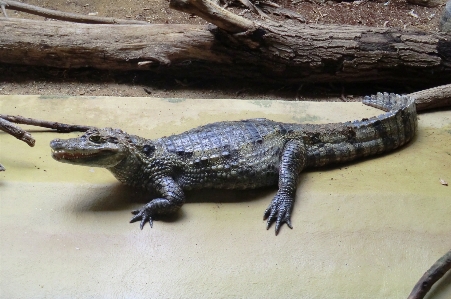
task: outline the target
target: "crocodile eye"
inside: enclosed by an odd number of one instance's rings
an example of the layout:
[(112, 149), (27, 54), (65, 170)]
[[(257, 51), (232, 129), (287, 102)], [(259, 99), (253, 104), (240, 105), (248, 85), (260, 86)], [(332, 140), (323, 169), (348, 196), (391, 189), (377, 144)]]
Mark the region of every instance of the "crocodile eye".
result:
[(100, 143), (101, 139), (102, 138), (98, 135), (93, 135), (89, 137), (89, 141), (96, 143)]

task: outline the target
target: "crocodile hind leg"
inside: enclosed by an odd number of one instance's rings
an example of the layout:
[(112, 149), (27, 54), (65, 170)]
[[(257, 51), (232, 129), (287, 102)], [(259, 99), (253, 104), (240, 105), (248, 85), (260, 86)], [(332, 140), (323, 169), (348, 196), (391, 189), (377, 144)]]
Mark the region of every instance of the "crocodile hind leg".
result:
[(152, 200), (147, 204), (140, 209), (132, 211), (135, 216), (130, 220), (130, 224), (131, 223), (141, 220), (140, 225), (141, 231), (147, 221), (148, 222), (152, 228), (153, 222), (153, 218), (157, 215), (161, 215), (173, 213), (177, 211), (183, 204), (185, 200), (185, 196), (183, 191), (177, 183), (170, 177), (164, 177), (157, 180), (152, 188), (155, 188), (157, 192), (161, 195), (161, 198), (156, 198)]
[(275, 220), (275, 232), (277, 236), (282, 224), (285, 223), (292, 229), (291, 221), (290, 219), (296, 192), (297, 182), (300, 173), (303, 169), (305, 165), (306, 157), (304, 144), (298, 140), (289, 140), (285, 145), (280, 158), (279, 171), (279, 180), (278, 184), (279, 188), (276, 195), (267, 209), (264, 214), (264, 219), (267, 219), (267, 230)]

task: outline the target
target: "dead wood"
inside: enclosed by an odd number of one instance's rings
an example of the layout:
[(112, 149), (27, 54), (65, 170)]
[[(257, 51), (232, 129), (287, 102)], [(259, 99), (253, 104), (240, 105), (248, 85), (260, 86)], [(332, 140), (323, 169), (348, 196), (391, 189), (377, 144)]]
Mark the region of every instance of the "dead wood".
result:
[(451, 84), (447, 84), (449, 85), (444, 85), (408, 94), (415, 99), (417, 111), (421, 111), (425, 110), (441, 108), (447, 107), (451, 107)]
[(351, 26), (303, 25), (292, 26), (282, 25), (269, 21), (262, 25), (235, 15), (234, 19), (218, 19), (215, 23), (229, 30), (192, 25), (106, 25), (68, 24), (59, 22), (10, 19), (0, 19), (0, 63), (47, 66), (63, 68), (76, 68), (89, 67), (112, 70), (148, 70), (158, 73), (175, 74), (179, 77), (220, 78), (225, 77), (284, 84), (306, 82), (357, 82), (368, 81), (385, 82), (446, 84), (451, 82), (451, 34)]
[[(35, 144), (35, 140), (31, 135), (31, 134), (23, 130), (19, 127), (7, 120), (0, 117), (0, 130), (1, 130), (9, 134), (26, 143), (30, 146), (33, 147)], [(0, 171), (5, 171), (5, 167), (1, 164), (0, 165)]]
[[(36, 126), (52, 129), (62, 133), (75, 132), (83, 132), (88, 130), (93, 127), (86, 126), (80, 125), (73, 125), (56, 122), (52, 122), (19, 116), (4, 115), (0, 114), (0, 130), (5, 132), (28, 144), (29, 146), (33, 147), (35, 144), (35, 140), (30, 133), (15, 125), (14, 123), (21, 124), (31, 125)], [(0, 171), (5, 171), (4, 165), (0, 164)]]
[(0, 119), (2, 119), (12, 123), (31, 125), (51, 129), (61, 133), (76, 132), (84, 132), (94, 127), (82, 125), (73, 125), (56, 122), (41, 120), (30, 118), (20, 116), (16, 116), (6, 115), (0, 114)]
[(5, 3), (1, 1), (0, 2), (0, 7), (2, 12), (4, 16), (5, 17), (7, 18), (8, 16), (6, 10), (6, 3)]
[(451, 270), (451, 249), (443, 256), (427, 271), (423, 275), (414, 287), (411, 293), (407, 299), (423, 299), (433, 285), (449, 271)]
[(30, 146), (33, 147), (35, 144), (35, 140), (31, 135), (31, 134), (23, 130), (22, 129), (11, 122), (7, 120), (0, 116), (0, 130), (1, 130), (9, 134), (26, 143)]
[(118, 19), (114, 18), (91, 16), (74, 13), (70, 13), (53, 10), (40, 7), (16, 1), (6, 0), (1, 0), (0, 4), (3, 13), (5, 17), (8, 17), (5, 8), (12, 9), (19, 11), (25, 12), (31, 14), (53, 19), (80, 23), (99, 24), (143, 24), (145, 25), (149, 23), (143, 21), (129, 20)]

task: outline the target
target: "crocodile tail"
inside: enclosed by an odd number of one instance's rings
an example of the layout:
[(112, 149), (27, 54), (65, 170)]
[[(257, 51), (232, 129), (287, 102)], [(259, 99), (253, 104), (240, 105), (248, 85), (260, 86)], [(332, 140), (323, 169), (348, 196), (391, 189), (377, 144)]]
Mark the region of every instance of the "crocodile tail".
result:
[(333, 163), (350, 161), (361, 158), (391, 151), (407, 143), (414, 137), (417, 127), (417, 117), (415, 103), (413, 97), (384, 93), (378, 93), (377, 95), (365, 97), (363, 101), (364, 104), (386, 111), (385, 113), (374, 117), (342, 123), (319, 125), (300, 125), (300, 131), (303, 137), (305, 143), (309, 145), (307, 161), (308, 166), (322, 166)]
[[(368, 96), (364, 98), (363, 103), (370, 106), (386, 111), (386, 113), (365, 120), (351, 122), (355, 127), (360, 128), (364, 132), (363, 137), (360, 141), (366, 147), (373, 148), (378, 148), (377, 152), (387, 152), (405, 144), (413, 138), (417, 129), (417, 116), (414, 98), (407, 96), (403, 96), (391, 93), (379, 93), (372, 96)], [(370, 134), (371, 131), (375, 134)], [(364, 140), (368, 138), (370, 140)]]
[[(415, 135), (417, 128), (417, 113), (414, 98), (409, 96), (390, 93), (378, 93), (375, 95), (364, 97), (363, 103), (370, 106), (386, 111), (384, 114), (368, 119), (367, 124), (377, 129), (390, 128), (391, 135), (397, 136), (397, 142), (395, 142), (395, 146), (388, 146), (387, 151), (398, 147), (410, 141)], [(383, 135), (383, 132), (378, 132)]]
[(375, 95), (365, 96), (362, 102), (363, 104), (377, 108), (387, 112), (400, 109), (411, 106), (415, 109), (415, 102), (413, 98), (409, 96), (405, 95), (400, 95), (392, 93), (380, 93), (380, 92)]

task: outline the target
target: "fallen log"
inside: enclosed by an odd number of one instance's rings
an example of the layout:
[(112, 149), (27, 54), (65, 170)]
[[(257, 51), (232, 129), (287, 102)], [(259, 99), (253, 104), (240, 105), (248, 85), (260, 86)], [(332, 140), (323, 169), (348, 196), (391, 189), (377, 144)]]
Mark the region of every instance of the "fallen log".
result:
[[(385, 82), (445, 84), (451, 82), (451, 34), (400, 30), (395, 29), (345, 26), (308, 25), (286, 26), (274, 23), (235, 33), (211, 26), (183, 25), (98, 25), (2, 18), (0, 22), (0, 63), (68, 68), (89, 67), (112, 70), (146, 70), (183, 77), (209, 78), (214, 77), (228, 77), (248, 79), (254, 81), (283, 83), (304, 82), (355, 82), (370, 81)], [(255, 23), (249, 20), (248, 25), (253, 27)]]

